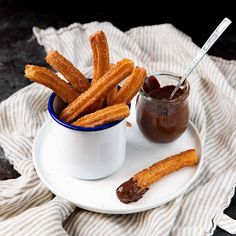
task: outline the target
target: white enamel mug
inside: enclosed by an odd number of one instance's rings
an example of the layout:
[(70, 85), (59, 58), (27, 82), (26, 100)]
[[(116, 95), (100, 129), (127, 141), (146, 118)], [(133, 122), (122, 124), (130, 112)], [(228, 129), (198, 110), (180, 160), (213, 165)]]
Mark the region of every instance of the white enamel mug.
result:
[(89, 128), (74, 126), (59, 119), (58, 115), (65, 106), (65, 104), (54, 92), (50, 97), (48, 103), (48, 111), (53, 121), (52, 129), (51, 131), (58, 148), (57, 150), (58, 160), (64, 171), (65, 171), (70, 175), (77, 178), (91, 180), (102, 178), (112, 174), (120, 168), (125, 158), (126, 148), (125, 119), (107, 124), (94, 127), (95, 128)]

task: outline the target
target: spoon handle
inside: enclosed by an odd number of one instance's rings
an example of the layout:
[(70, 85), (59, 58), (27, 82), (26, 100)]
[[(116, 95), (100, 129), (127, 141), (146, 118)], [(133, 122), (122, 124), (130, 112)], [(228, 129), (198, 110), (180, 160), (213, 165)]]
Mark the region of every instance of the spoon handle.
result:
[(208, 51), (216, 41), (231, 23), (231, 20), (227, 19), (229, 18), (224, 18), (223, 20), (218, 26), (215, 30), (210, 36), (203, 46), (194, 59), (187, 69), (185, 71), (181, 79), (173, 91), (170, 97), (171, 100), (176, 92), (184, 82), (189, 75), (197, 65), (202, 59)]

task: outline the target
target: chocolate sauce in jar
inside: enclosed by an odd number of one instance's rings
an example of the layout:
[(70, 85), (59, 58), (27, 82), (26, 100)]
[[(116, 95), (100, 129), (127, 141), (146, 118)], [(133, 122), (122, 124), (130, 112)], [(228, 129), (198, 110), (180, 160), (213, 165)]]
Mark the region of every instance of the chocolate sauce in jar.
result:
[[(150, 140), (155, 142), (166, 143), (176, 140), (186, 129), (188, 125), (189, 121), (189, 108), (188, 101), (189, 89), (189, 85), (187, 82), (179, 89), (170, 101), (170, 96), (175, 86), (176, 85), (169, 85), (161, 86), (159, 82), (154, 86), (147, 86), (147, 84), (153, 84), (153, 75), (151, 78), (152, 83), (148, 83), (149, 77), (145, 80), (146, 87), (144, 86), (137, 99), (136, 108), (136, 119), (139, 127), (143, 134)], [(176, 83), (179, 81), (175, 78)], [(170, 80), (175, 79), (171, 77)]]

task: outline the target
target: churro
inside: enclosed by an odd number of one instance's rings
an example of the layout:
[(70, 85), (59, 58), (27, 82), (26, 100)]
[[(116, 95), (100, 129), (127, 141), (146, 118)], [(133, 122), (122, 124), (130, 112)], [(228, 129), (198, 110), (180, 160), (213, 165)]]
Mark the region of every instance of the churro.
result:
[[(118, 91), (118, 86), (115, 86), (108, 94), (106, 100), (106, 105), (108, 106), (112, 105), (111, 102), (115, 97), (117, 95)], [(110, 68), (109, 66), (110, 69), (113, 65), (114, 64), (110, 64)]]
[[(109, 49), (107, 39), (103, 31), (98, 31), (96, 32), (90, 36), (90, 43), (92, 51), (93, 57), (93, 75), (92, 84), (98, 80), (108, 71), (110, 67), (109, 56)], [(97, 110), (102, 107), (105, 103), (106, 102), (105, 98), (104, 98), (91, 107), (91, 110)], [(109, 92), (107, 96), (111, 97), (108, 95), (110, 94)], [(113, 91), (115, 88), (111, 90)]]
[(87, 90), (90, 86), (89, 82), (85, 77), (78, 69), (74, 67), (74, 65), (70, 62), (57, 51), (52, 51), (48, 53), (45, 59), (46, 59), (47, 63), (49, 64), (55, 69), (62, 74), (69, 83), (81, 93)]
[(72, 87), (72, 86), (61, 79), (52, 71), (46, 68), (38, 66), (32, 65), (26, 65), (25, 68), (25, 77), (32, 81), (33, 81), (37, 82), (53, 90), (58, 96), (62, 98), (65, 102), (70, 103), (76, 99), (80, 94), (77, 90)]
[(92, 84), (98, 80), (108, 71), (110, 66), (109, 57), (109, 50), (107, 40), (105, 35), (104, 32), (100, 31), (98, 31), (90, 36), (90, 42), (92, 50), (93, 56), (93, 77)]
[(128, 117), (129, 113), (129, 108), (127, 105), (123, 104), (116, 104), (118, 105), (109, 106), (105, 108), (99, 110), (95, 112), (84, 116), (73, 123), (71, 124), (77, 126), (90, 127), (94, 127), (99, 125), (103, 125), (108, 123), (120, 120), (126, 117)]
[(71, 103), (61, 112), (60, 117), (60, 118), (66, 122), (71, 122), (87, 109), (92, 105), (98, 101), (106, 96), (108, 92), (124, 79), (132, 72), (133, 68), (133, 63), (131, 60), (127, 59), (123, 59), (115, 64), (108, 72), (104, 75), (92, 86), (75, 100)]
[(124, 103), (129, 104), (132, 99), (141, 88), (143, 84), (146, 77), (146, 70), (143, 68), (139, 67), (135, 67), (133, 70), (132, 74), (128, 77), (123, 85), (117, 94), (113, 99), (111, 102), (112, 105), (120, 103)]
[(108, 106), (113, 104), (112, 103), (112, 102), (117, 95), (118, 94), (118, 90), (117, 86), (111, 90), (107, 96), (106, 101), (106, 103)]
[(116, 190), (117, 196), (122, 203), (128, 203), (138, 201), (149, 188), (149, 186), (157, 181), (163, 177), (180, 169), (185, 167), (192, 166), (198, 163), (199, 159), (197, 155), (196, 150), (192, 149), (177, 154), (167, 158), (154, 164), (148, 168), (136, 174), (129, 180), (120, 185)]

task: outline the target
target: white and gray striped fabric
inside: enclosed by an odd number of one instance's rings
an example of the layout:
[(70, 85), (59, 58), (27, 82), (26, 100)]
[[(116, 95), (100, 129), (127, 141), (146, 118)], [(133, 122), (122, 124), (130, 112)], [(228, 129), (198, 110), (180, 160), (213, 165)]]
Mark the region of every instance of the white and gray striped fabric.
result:
[[(206, 56), (189, 79), (191, 86), (190, 106), (191, 110), (191, 119), (197, 127), (204, 142), (205, 160), (201, 174), (185, 195), (179, 197), (171, 202), (160, 207), (146, 212), (127, 215), (107, 215), (95, 213), (76, 208), (67, 201), (54, 196), (40, 181), (34, 169), (31, 156), (32, 146), (37, 131), (48, 118), (47, 109), (47, 99), (51, 91), (37, 84), (28, 86), (14, 94), (0, 104), (0, 144), (4, 150), (7, 158), (12, 162), (21, 175), (19, 179), (0, 181), (0, 235), (31, 235), (86, 235), (109, 235), (118, 236), (122, 235), (137, 236), (172, 235), (183, 236), (187, 235), (196, 236), (213, 234), (217, 224), (231, 233), (236, 233), (236, 221), (223, 214), (224, 209), (228, 206), (233, 195), (236, 181), (236, 81), (236, 62), (213, 57)], [(82, 70), (86, 76), (92, 76), (92, 56), (88, 38), (90, 34), (98, 30), (103, 30), (108, 37), (111, 55), (111, 61), (116, 61), (126, 57), (131, 58), (138, 65), (146, 67), (150, 73), (157, 71), (169, 71), (181, 74), (199, 49), (190, 38), (169, 24), (134, 28), (126, 32), (122, 32), (109, 23), (102, 23), (95, 22), (83, 25), (77, 23), (65, 28), (58, 30), (51, 28), (44, 30), (33, 28), (39, 43), (44, 46), (46, 51), (56, 49)]]

